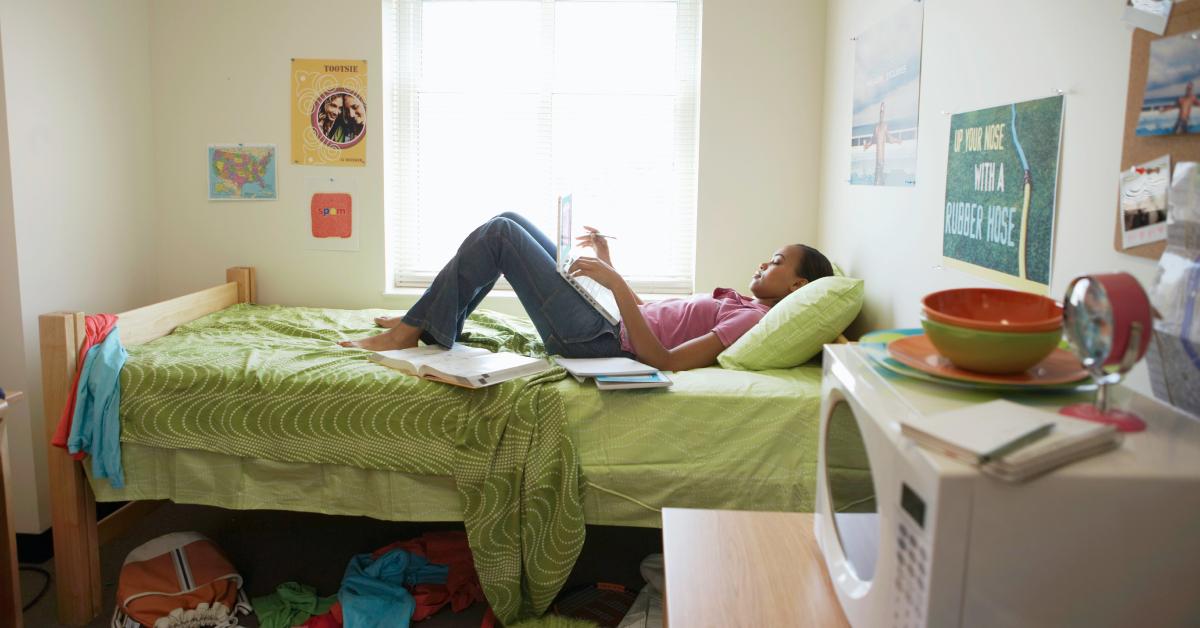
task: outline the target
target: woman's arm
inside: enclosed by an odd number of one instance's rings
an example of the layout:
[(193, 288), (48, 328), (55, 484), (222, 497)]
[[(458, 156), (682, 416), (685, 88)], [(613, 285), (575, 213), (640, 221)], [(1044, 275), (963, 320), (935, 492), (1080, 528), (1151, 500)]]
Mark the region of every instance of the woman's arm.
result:
[(660, 370), (679, 371), (710, 366), (716, 363), (717, 357), (725, 347), (715, 333), (711, 332), (681, 344), (672, 349), (666, 349), (650, 329), (638, 306), (640, 302), (625, 280), (609, 265), (598, 259), (585, 257), (575, 260), (570, 269), (573, 275), (588, 276), (611, 290), (617, 302), (623, 323), (639, 360)]
[[(577, 242), (580, 246), (592, 248), (596, 252), (596, 257), (615, 269), (615, 266), (611, 259), (609, 245), (606, 237), (600, 235), (596, 228), (584, 225), (587, 234), (577, 237)], [(635, 292), (633, 296), (638, 305), (644, 304), (642, 300)]]

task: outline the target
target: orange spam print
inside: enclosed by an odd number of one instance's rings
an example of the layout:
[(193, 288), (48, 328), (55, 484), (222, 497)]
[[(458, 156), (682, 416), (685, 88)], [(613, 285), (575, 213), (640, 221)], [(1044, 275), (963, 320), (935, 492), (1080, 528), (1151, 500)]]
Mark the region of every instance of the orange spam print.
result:
[(351, 195), (347, 193), (317, 193), (312, 196), (310, 207), (312, 236), (316, 238), (348, 238), (352, 236), (352, 202)]

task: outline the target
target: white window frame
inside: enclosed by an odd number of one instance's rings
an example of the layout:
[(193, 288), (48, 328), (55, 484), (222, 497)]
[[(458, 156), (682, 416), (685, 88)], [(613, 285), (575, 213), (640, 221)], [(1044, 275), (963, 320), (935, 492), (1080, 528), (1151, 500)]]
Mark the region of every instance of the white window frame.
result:
[[(421, 232), (415, 209), (418, 202), (417, 175), (412, 156), (417, 144), (417, 93), (421, 60), (421, 16), (423, 3), (439, 0), (382, 0), (384, 23), (384, 58), (383, 68), (384, 98), (383, 135), (384, 140), (386, 293), (428, 287), (437, 270), (404, 268), (413, 261), (405, 256), (405, 239)], [(701, 0), (527, 0), (542, 4), (543, 28), (553, 28), (556, 2), (666, 2), (676, 5), (676, 90), (675, 97), (676, 197), (684, 224), (679, 225), (672, 242), (676, 254), (687, 259), (680, 275), (655, 277), (627, 276), (632, 287), (644, 294), (690, 294), (694, 291), (697, 190)], [(553, 93), (547, 90), (543, 95), (547, 108)], [(501, 279), (496, 288), (503, 290), (511, 288)]]

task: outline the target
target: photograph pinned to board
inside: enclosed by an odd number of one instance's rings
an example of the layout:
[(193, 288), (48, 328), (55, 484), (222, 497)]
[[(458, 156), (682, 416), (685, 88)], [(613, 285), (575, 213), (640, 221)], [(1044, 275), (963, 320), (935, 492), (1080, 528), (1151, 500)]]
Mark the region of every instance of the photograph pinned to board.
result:
[(1168, 190), (1171, 180), (1171, 160), (1169, 154), (1122, 171), (1120, 179), (1120, 218), (1122, 233), (1122, 248), (1128, 248), (1165, 240), (1167, 236), (1167, 225)]
[(208, 199), (222, 201), (245, 200), (275, 200), (277, 196), (276, 175), (276, 145), (257, 145), (231, 144), (227, 145), (210, 145), (207, 150), (208, 184)]
[(291, 110), (292, 132), (292, 163), (303, 165), (365, 166), (367, 123), (367, 65), (365, 60), (340, 60), (292, 59), (292, 91)]
[(1127, 0), (1123, 20), (1133, 27), (1143, 29), (1160, 36), (1164, 34), (1173, 4), (1172, 0)]
[(1051, 272), (1064, 99), (1062, 95), (952, 115), (951, 121), (943, 234), (944, 265), (979, 275), (1006, 286), (1040, 294), (1048, 294)]
[(1200, 415), (1200, 318), (1197, 305), (1200, 300), (1200, 240), (1194, 236), (1200, 232), (1200, 162), (1180, 161), (1175, 165), (1170, 191), (1167, 230), (1167, 245), (1158, 262), (1158, 273), (1149, 294), (1156, 315), (1153, 321), (1154, 334), (1146, 356), (1152, 389), (1156, 397), (1193, 414)]
[(1200, 96), (1197, 92), (1196, 80), (1200, 77), (1200, 30), (1150, 42), (1150, 56), (1145, 89), (1135, 135), (1142, 136), (1167, 135), (1182, 135), (1200, 131)]
[(359, 251), (359, 222), (353, 201), (357, 192), (356, 178), (323, 176), (325, 177), (305, 177), (305, 203), (303, 224), (305, 248), (313, 250)]
[(916, 182), (917, 160), (917, 137), (922, 43), (923, 3), (910, 3), (903, 8), (855, 38), (855, 67), (851, 141), (850, 183), (862, 185), (914, 186)]

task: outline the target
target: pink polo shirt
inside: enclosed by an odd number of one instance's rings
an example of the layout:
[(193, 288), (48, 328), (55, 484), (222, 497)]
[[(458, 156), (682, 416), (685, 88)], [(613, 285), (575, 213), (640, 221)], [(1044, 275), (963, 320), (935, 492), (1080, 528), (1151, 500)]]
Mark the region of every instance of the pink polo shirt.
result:
[[(766, 305), (759, 304), (731, 289), (717, 287), (711, 295), (704, 294), (643, 304), (639, 308), (651, 331), (667, 350), (711, 332), (715, 333), (724, 346), (728, 347), (762, 318), (769, 309)], [(622, 321), (620, 334), (622, 350), (636, 354)]]

